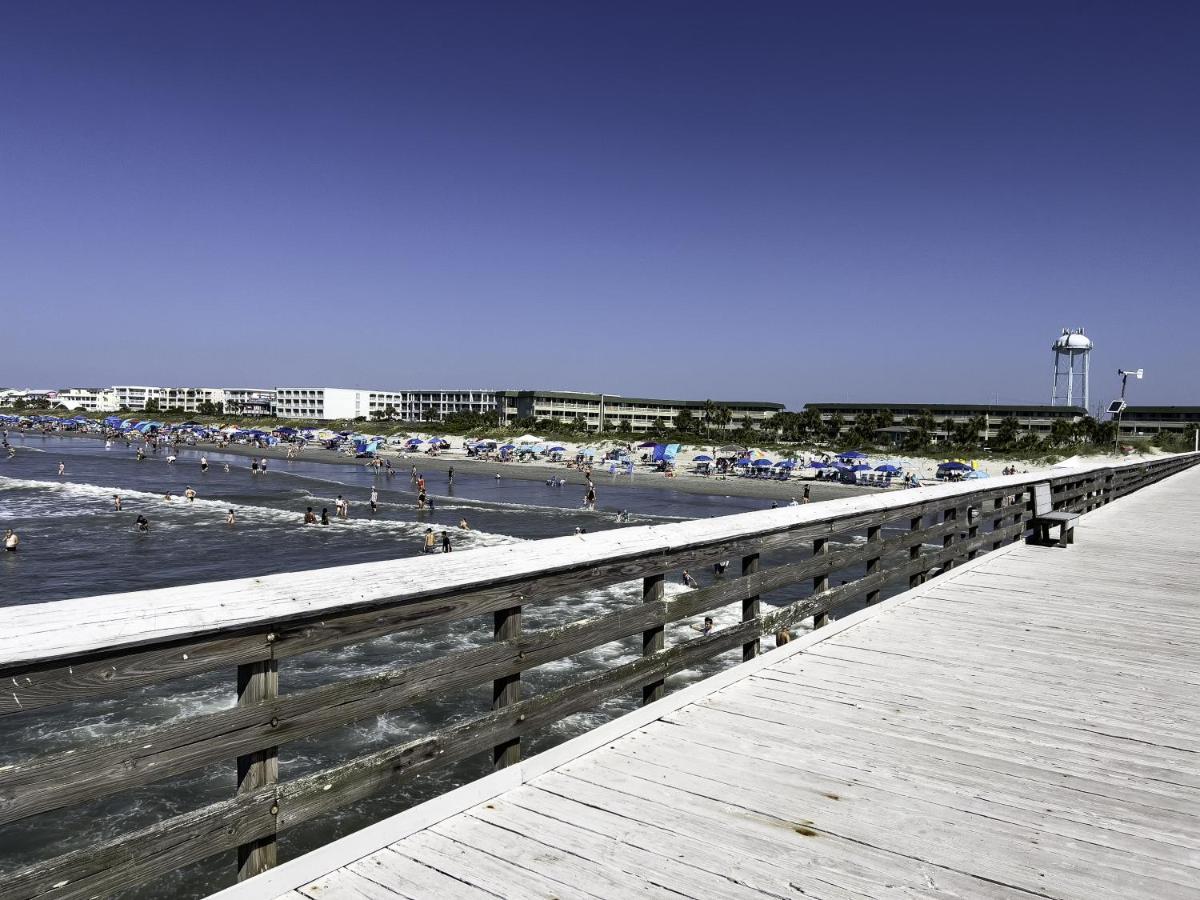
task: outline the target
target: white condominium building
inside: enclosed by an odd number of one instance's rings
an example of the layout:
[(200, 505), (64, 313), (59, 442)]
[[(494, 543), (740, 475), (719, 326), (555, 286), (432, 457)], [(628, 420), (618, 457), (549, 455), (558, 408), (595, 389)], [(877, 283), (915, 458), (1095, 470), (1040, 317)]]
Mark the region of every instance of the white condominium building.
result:
[(68, 409), (89, 412), (115, 412), (119, 407), (116, 391), (112, 388), (68, 388), (59, 392), (56, 402), (60, 403)]
[(370, 390), (323, 387), (290, 388), (276, 387), (272, 411), (276, 416), (284, 418), (334, 420), (353, 419), (360, 416), (373, 418), (376, 413), (404, 421), (441, 420), (455, 413), (470, 412), (494, 416), (496, 412), (496, 396), (494, 391), (480, 390)]

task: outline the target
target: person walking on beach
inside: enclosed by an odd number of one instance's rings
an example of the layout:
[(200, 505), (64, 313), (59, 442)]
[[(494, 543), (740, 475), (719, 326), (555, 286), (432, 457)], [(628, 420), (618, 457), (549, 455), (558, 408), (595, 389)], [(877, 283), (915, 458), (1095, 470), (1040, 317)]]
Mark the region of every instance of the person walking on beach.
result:
[(448, 470), (448, 487), (452, 487), (454, 480), (454, 469), (451, 465)]
[(802, 503), (806, 504), (810, 502), (811, 496), (811, 490), (810, 486), (805, 485), (802, 497)]
[(427, 502), (427, 496), (423, 489), (418, 494), (418, 510), (425, 510)]
[(252, 459), (251, 469), (252, 475), (257, 476), (259, 469), (259, 464), (257, 459)]
[(441, 536), (441, 548), (443, 553), (448, 553), (452, 551), (451, 543), (448, 531), (443, 530)]
[(65, 462), (60, 461), (58, 465), (58, 469), (57, 473), (60, 477), (65, 474)]
[(200, 459), (200, 468), (202, 472), (208, 472), (209, 465), (206, 456), (202, 455)]
[(432, 528), (426, 528), (424, 535), (424, 539), (422, 552), (426, 554), (433, 553), (436, 545), (436, 538)]
[(305, 525), (310, 524), (315, 524), (317, 520), (313, 508), (308, 506), (303, 521)]
[(190, 502), (194, 502), (197, 495), (195, 490), (189, 485), (186, 489), (184, 493), (185, 498)]
[(122, 511), (122, 497), (118, 494), (113, 494), (114, 508), (115, 511)]
[(372, 487), (370, 495), (370, 510), (373, 515), (378, 512), (378, 492), (376, 488)]
[(233, 509), (229, 509), (226, 521), (227, 526), (234, 526), (236, 521), (235, 511)]
[(417, 487), (419, 492), (424, 493), (426, 489), (425, 479), (424, 479), (423, 475), (419, 475), (417, 481)]
[(587, 483), (587, 489), (584, 500), (584, 504), (585, 508), (595, 511), (596, 495), (594, 484), (589, 480)]
[(267, 466), (268, 460), (266, 457), (262, 457), (260, 464), (260, 472), (265, 475), (267, 471)]
[(19, 536), (15, 530), (11, 529), (6, 529), (4, 541), (4, 549), (8, 552), (14, 552), (18, 550), (20, 542)]
[(411, 483), (416, 484), (418, 478), (417, 467), (414, 463), (411, 470)]

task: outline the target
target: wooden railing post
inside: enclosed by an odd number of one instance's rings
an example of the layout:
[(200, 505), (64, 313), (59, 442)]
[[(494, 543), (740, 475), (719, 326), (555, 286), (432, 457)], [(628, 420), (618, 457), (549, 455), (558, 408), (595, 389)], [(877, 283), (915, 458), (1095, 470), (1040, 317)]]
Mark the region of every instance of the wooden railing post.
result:
[[(813, 577), (813, 594), (820, 594), (829, 590), (829, 572), (826, 571)], [(813, 557), (828, 555), (829, 551), (827, 538), (818, 538), (813, 541)], [(813, 624), (814, 629), (825, 626), (828, 622), (828, 612), (822, 612), (814, 615)]]
[[(909, 577), (909, 588), (911, 589), (921, 584), (923, 576), (922, 572), (917, 571), (911, 573)], [(910, 562), (914, 562), (920, 559), (921, 553), (921, 547), (919, 543), (912, 546), (909, 550), (909, 556)], [(921, 530), (922, 520), (922, 516), (917, 516), (910, 519), (910, 532), (916, 532)]]
[[(943, 523), (952, 523), (957, 521), (957, 507), (951, 507), (944, 510), (942, 516)], [(943, 536), (943, 548), (948, 549), (956, 542), (957, 536), (957, 529), (951, 531)], [(945, 560), (942, 569), (942, 573), (954, 567), (954, 561), (952, 557)]]
[[(742, 600), (742, 622), (757, 620), (760, 614), (760, 597), (756, 595)], [(751, 576), (759, 570), (760, 560), (759, 554), (750, 554), (742, 558), (741, 572), (743, 577)], [(742, 645), (742, 656), (744, 662), (756, 657), (761, 649), (757, 638)]]
[[(495, 641), (508, 641), (520, 638), (521, 630), (522, 606), (516, 606), (496, 611), (493, 615), (494, 619), (493, 637)], [(493, 681), (492, 710), (498, 710), (518, 702), (521, 698), (521, 675), (519, 671), (510, 675), (499, 677)], [(519, 736), (497, 744), (493, 748), (493, 764), (495, 771), (520, 762), (521, 757), (521, 741)]]
[[(867, 546), (882, 544), (882, 528), (879, 524), (867, 527)], [(879, 573), (881, 566), (881, 556), (874, 556), (867, 560), (866, 569), (866, 575), (870, 577)], [(879, 602), (881, 593), (879, 589), (871, 589), (867, 593), (865, 602), (869, 605)]]
[[(278, 697), (278, 662), (273, 656), (269, 659), (237, 666), (238, 706), (252, 706)], [(237, 757), (237, 794), (254, 792), (278, 781), (278, 747), (270, 747)], [(246, 880), (276, 865), (277, 859), (276, 836), (272, 834), (238, 846), (238, 881)], [(272, 814), (278, 816), (278, 807), (273, 805)]]
[[(642, 652), (643, 657), (653, 656), (665, 649), (665, 626), (659, 625), (643, 631)], [(661, 603), (665, 595), (665, 574), (646, 576), (643, 580), (643, 602), (648, 603), (652, 602)], [(642, 691), (642, 703), (646, 705), (662, 698), (665, 693), (665, 682), (660, 679), (644, 685)]]
[[(1003, 528), (1005, 517), (999, 514), (1005, 503), (1005, 497), (997, 497), (992, 504), (993, 510), (992, 527), (992, 531), (996, 532)], [(1001, 540), (993, 540), (992, 545), (992, 550), (1000, 549), (1003, 543)]]
[[(982, 513), (982, 508), (978, 506), (968, 505), (966, 509), (966, 515), (968, 523), (967, 538), (969, 542), (978, 536), (979, 530), (979, 523)], [(980, 549), (973, 549), (968, 552), (968, 559), (974, 559), (979, 555)]]

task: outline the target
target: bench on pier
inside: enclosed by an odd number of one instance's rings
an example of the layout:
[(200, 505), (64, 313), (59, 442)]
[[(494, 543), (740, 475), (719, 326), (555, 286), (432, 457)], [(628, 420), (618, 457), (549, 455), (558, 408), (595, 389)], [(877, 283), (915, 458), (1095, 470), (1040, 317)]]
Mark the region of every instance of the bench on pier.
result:
[(1067, 511), (1055, 511), (1053, 507), (1050, 482), (1045, 482), (1033, 485), (1034, 507), (1034, 516), (1031, 522), (1035, 535), (1028, 542), (1050, 544), (1050, 529), (1057, 525), (1059, 529), (1058, 547), (1065, 547), (1074, 542), (1074, 523), (1080, 514)]

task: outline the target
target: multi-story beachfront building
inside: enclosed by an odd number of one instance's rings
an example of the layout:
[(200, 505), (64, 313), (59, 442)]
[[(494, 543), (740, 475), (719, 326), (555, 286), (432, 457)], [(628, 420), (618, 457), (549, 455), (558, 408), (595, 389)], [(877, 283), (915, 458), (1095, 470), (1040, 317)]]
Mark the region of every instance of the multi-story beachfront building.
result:
[(946, 436), (943, 426), (948, 419), (955, 425), (968, 422), (981, 415), (984, 419), (987, 439), (994, 437), (1001, 422), (1008, 417), (1016, 419), (1020, 427), (1020, 433), (1044, 436), (1050, 433), (1056, 420), (1064, 420), (1073, 423), (1086, 416), (1087, 412), (1083, 407), (1069, 406), (1023, 405), (845, 403), (806, 403), (805, 409), (819, 412), (823, 422), (828, 422), (839, 413), (846, 427), (852, 426), (860, 414), (868, 413), (877, 417), (883, 411), (891, 412), (893, 425), (879, 430), (897, 442), (903, 439), (903, 434), (910, 429), (902, 423), (908, 418), (918, 419), (926, 412), (932, 413), (936, 425), (930, 436), (936, 441)]
[(478, 389), (466, 390), (373, 390), (330, 388), (291, 388), (277, 387), (272, 411), (279, 417), (326, 419), (351, 419), (361, 416), (370, 417), (384, 416), (403, 421), (438, 421), (456, 413), (467, 412), (494, 416), (496, 411), (496, 395), (494, 391)]
[(1191, 436), (1200, 426), (1200, 406), (1128, 406), (1121, 415), (1120, 435), (1125, 436), (1153, 435), (1163, 433), (1171, 433)]
[(224, 388), (224, 411), (241, 415), (251, 415), (266, 416), (272, 413), (276, 393), (275, 389), (257, 388)]
[[(756, 424), (771, 418), (784, 410), (784, 404), (761, 401), (677, 400), (626, 397), (614, 394), (521, 390), (496, 392), (499, 422), (508, 426), (518, 419), (551, 419), (566, 423), (582, 420), (589, 431), (601, 431), (608, 428), (644, 433), (657, 427), (674, 428), (678, 415), (685, 410), (695, 419), (703, 421), (711, 412), (714, 426), (735, 429), (748, 422)], [(729, 412), (728, 420), (724, 420), (724, 410)]]
[(58, 392), (56, 402), (61, 404), (68, 409), (86, 412), (115, 412), (119, 407), (116, 391), (112, 388), (69, 388)]
[(391, 407), (392, 417), (405, 421), (429, 421), (442, 420), (457, 413), (470, 413), (494, 416), (496, 411), (496, 391), (479, 389), (431, 390), (368, 391), (368, 415), (378, 412), (385, 413)]
[(277, 387), (272, 408), (274, 416), (285, 418), (328, 420), (351, 420), (359, 416), (366, 416), (369, 411), (367, 407), (367, 391), (352, 389), (325, 387), (307, 387), (303, 388)]

